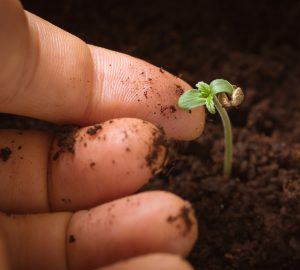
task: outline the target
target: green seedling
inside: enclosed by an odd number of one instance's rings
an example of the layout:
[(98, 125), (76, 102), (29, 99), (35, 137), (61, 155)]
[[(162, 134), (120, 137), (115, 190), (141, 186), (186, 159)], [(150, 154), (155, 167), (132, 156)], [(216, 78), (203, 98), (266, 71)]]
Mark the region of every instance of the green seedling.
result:
[(216, 110), (218, 111), (222, 120), (224, 130), (225, 142), (224, 162), (223, 171), (223, 175), (226, 179), (230, 178), (232, 169), (232, 155), (233, 151), (232, 140), (232, 134), (231, 123), (229, 117), (225, 108), (231, 107), (235, 107), (241, 104), (244, 98), (243, 92), (240, 88), (235, 86), (231, 84), (227, 81), (222, 79), (217, 79), (212, 81), (209, 85), (201, 81), (196, 84), (196, 88), (188, 91), (181, 95), (178, 101), (179, 107), (185, 110), (189, 110), (205, 105), (207, 109), (210, 113), (215, 114)]

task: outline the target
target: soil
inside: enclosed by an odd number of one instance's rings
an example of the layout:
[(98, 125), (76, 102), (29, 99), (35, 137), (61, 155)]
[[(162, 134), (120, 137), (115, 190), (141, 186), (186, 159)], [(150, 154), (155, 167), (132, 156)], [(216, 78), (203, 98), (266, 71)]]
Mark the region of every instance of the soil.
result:
[(5, 148), (1, 148), (0, 151), (0, 159), (3, 161), (7, 161), (9, 159), (12, 152), (12, 150), (8, 147), (3, 147)]
[(300, 25), (298, 21), (300, 14), (300, 1), (218, 1), (214, 0), (192, 1), (187, 0), (179, 4), (175, 1), (87, 1), (83, 0), (47, 1), (23, 1), (24, 7), (79, 36), (88, 42), (140, 57), (162, 67), (161, 72), (167, 70), (181, 76), (192, 85), (200, 80), (208, 82), (216, 78), (224, 78), (242, 87), (247, 98), (240, 108), (229, 111), (234, 129), (234, 165), (232, 178), (227, 182), (222, 178), (223, 140), (222, 126), (218, 116), (208, 116), (204, 134), (197, 140), (187, 143), (178, 143), (170, 150), (172, 157), (168, 166), (152, 180), (146, 189), (165, 189), (178, 194), (192, 203), (198, 217), (200, 237), (189, 258), (195, 269), (217, 270), (232, 269), (262, 269), (285, 270), (300, 269), (300, 104), (299, 100), (300, 70)]
[[(194, 222), (190, 219), (190, 215), (191, 209), (192, 208), (188, 207), (185, 206), (180, 209), (180, 213), (178, 215), (174, 216), (170, 216), (167, 218), (167, 222), (169, 223), (173, 223), (177, 221), (178, 219), (182, 219), (184, 222), (186, 228), (184, 230), (182, 234), (184, 236), (188, 235), (190, 233), (191, 229), (194, 224)], [(178, 227), (176, 228), (180, 228), (179, 224)]]
[(158, 168), (157, 167), (157, 162), (158, 158), (161, 154), (164, 148), (168, 148), (168, 142), (166, 139), (164, 131), (161, 129), (153, 129), (152, 133), (153, 139), (153, 141), (149, 147), (149, 152), (145, 157), (146, 163), (150, 170), (151, 170), (152, 174), (156, 174), (154, 173), (160, 169)]
[(58, 150), (54, 153), (52, 158), (53, 160), (57, 160), (58, 159), (60, 154), (66, 152), (68, 152), (74, 154), (75, 150), (74, 146), (76, 141), (77, 132), (79, 127), (74, 125), (66, 125), (62, 126), (57, 126), (55, 131), (56, 133), (56, 144), (58, 148)]
[(90, 135), (94, 135), (97, 134), (97, 131), (102, 129), (102, 126), (100, 125), (94, 125), (94, 126), (89, 128), (86, 133)]

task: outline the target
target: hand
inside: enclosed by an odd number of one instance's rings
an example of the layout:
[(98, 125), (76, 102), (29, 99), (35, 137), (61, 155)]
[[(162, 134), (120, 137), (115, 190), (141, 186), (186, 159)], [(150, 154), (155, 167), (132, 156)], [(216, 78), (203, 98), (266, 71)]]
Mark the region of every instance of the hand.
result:
[[(176, 106), (177, 100), (182, 91), (192, 87), (165, 71), (133, 57), (86, 44), (78, 38), (23, 10), (18, 0), (1, 0), (0, 5), (0, 112), (29, 116), (60, 124), (76, 124), (84, 127), (64, 136), (60, 135), (55, 138), (50, 134), (32, 130), (0, 130), (0, 210), (4, 212), (0, 216), (0, 269), (94, 269), (98, 267), (109, 270), (122, 269), (191, 269), (189, 265), (174, 254), (186, 256), (197, 238), (197, 224), (190, 205), (178, 197), (169, 193), (156, 191), (130, 195), (139, 189), (163, 164), (167, 153), (161, 131), (153, 125), (162, 127), (168, 137), (184, 140), (193, 139), (201, 134), (204, 124), (204, 110), (200, 108), (190, 113), (178, 110)], [(3, 149), (11, 150), (4, 159)]]

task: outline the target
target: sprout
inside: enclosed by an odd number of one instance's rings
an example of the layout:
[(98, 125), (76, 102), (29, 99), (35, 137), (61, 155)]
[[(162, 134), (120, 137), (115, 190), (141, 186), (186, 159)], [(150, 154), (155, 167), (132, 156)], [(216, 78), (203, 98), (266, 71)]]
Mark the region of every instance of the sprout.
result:
[(212, 81), (209, 85), (201, 81), (196, 84), (197, 89), (193, 89), (188, 91), (181, 95), (178, 101), (179, 107), (185, 110), (189, 110), (205, 105), (207, 109), (210, 113), (215, 114), (216, 110), (217, 110), (221, 117), (223, 125), (224, 130), (225, 142), (224, 163), (223, 170), (223, 175), (226, 179), (230, 178), (232, 169), (232, 155), (233, 151), (232, 142), (232, 136), (231, 123), (227, 112), (223, 107), (235, 107), (241, 104), (244, 98), (244, 95), (242, 89), (231, 84), (226, 80), (221, 79), (217, 79)]

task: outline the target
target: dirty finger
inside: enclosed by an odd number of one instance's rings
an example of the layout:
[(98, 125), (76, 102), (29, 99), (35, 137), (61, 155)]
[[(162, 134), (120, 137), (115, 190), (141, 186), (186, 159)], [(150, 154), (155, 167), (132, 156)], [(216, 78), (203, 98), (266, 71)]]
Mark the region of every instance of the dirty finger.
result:
[(153, 253), (172, 253), (183, 257), (188, 254), (197, 238), (197, 223), (192, 209), (189, 203), (170, 193), (155, 191), (138, 194), (107, 203), (89, 210), (80, 211), (74, 214), (68, 212), (27, 215), (10, 215), (0, 214), (0, 236), (5, 234), (4, 243), (8, 264), (14, 269), (50, 269), (70, 269), (74, 270), (93, 269), (138, 256)]

